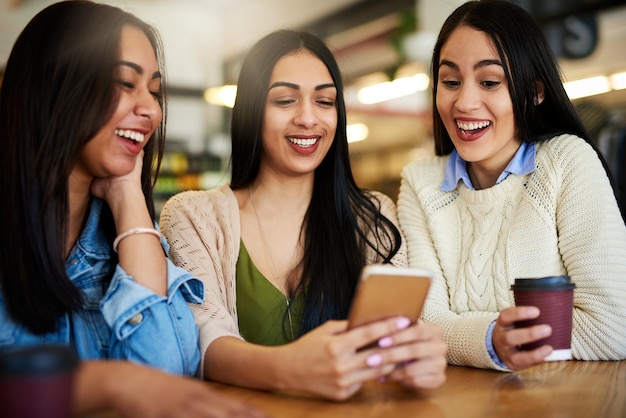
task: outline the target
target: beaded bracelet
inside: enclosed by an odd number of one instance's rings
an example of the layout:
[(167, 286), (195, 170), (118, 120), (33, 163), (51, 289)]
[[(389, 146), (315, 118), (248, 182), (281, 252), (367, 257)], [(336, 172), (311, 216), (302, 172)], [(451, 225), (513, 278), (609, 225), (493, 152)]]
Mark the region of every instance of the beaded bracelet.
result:
[(120, 241), (129, 236), (139, 234), (151, 234), (161, 239), (161, 235), (156, 229), (150, 228), (136, 227), (138, 228), (132, 228), (118, 235), (115, 239), (113, 243), (113, 249), (117, 254), (118, 250), (118, 245)]

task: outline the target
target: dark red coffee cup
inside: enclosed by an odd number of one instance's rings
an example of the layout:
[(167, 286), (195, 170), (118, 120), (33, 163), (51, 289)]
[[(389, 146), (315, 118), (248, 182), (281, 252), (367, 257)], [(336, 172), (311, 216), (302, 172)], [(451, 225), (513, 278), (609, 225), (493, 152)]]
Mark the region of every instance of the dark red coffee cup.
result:
[(531, 350), (547, 344), (553, 347), (553, 353), (544, 360), (549, 361), (567, 360), (572, 358), (571, 349), (571, 344), (573, 305), (573, 296), (575, 285), (568, 276), (550, 276), (541, 278), (517, 278), (512, 286), (516, 306), (534, 306), (540, 309), (540, 315), (535, 319), (516, 322), (515, 327), (520, 328), (543, 324), (551, 325), (552, 331), (551, 336), (521, 346), (521, 350)]
[(78, 361), (72, 350), (65, 346), (35, 346), (0, 352), (0, 406), (3, 418), (21, 418), (26, 417), (49, 418), (67, 418), (71, 416), (71, 404), (75, 371), (78, 365)]

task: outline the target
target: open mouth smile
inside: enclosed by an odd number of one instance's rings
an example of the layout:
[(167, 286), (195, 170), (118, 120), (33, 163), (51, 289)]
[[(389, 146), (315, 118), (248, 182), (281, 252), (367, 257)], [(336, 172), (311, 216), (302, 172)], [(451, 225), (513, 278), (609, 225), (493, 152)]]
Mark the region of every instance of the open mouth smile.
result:
[(130, 130), (115, 129), (115, 134), (119, 136), (133, 141), (139, 143), (143, 143), (146, 136), (142, 133)]
[(320, 137), (310, 138), (305, 138), (287, 137), (287, 140), (293, 144), (303, 148), (309, 148), (315, 145), (320, 139)]

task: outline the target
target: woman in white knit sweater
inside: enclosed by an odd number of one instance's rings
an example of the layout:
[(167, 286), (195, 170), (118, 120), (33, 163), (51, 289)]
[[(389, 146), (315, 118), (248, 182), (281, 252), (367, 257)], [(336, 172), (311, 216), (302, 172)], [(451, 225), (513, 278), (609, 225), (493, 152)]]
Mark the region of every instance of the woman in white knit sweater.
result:
[[(367, 263), (389, 263), (406, 266), (406, 249), (397, 225), (395, 206), (387, 196), (358, 189), (350, 171), (346, 134), (346, 112), (338, 66), (332, 54), (320, 39), (308, 33), (280, 31), (267, 35), (256, 44), (243, 62), (232, 120), (232, 182), (215, 190), (182, 193), (168, 201), (161, 214), (161, 228), (171, 246), (170, 255), (174, 261), (199, 277), (205, 282), (205, 303), (193, 309), (199, 326), (204, 378), (255, 388), (304, 392), (342, 400), (354, 394), (365, 381), (384, 377), (414, 388), (433, 388), (445, 381), (445, 347), (438, 327), (431, 324), (410, 324), (407, 318), (392, 318), (347, 331), (346, 317), (361, 269)], [(377, 348), (358, 349), (376, 341)]]
[(515, 307), (510, 287), (515, 278), (569, 275), (576, 286), (574, 298), (572, 353), (576, 360), (617, 360), (626, 358), (626, 229), (607, 170), (564, 91), (555, 60), (540, 30), (528, 13), (507, 1), (471, 1), (457, 8), (444, 23), (435, 46), (432, 64), (434, 133), (437, 157), (417, 161), (404, 168), (398, 204), (400, 225), (407, 239), (409, 266), (431, 269), (436, 275), (422, 318), (442, 326), (450, 363), (503, 370), (516, 370), (542, 363), (552, 350), (546, 345), (525, 353), (517, 346), (546, 337), (552, 332), (548, 324), (514, 330), (513, 322), (538, 316), (536, 307)]

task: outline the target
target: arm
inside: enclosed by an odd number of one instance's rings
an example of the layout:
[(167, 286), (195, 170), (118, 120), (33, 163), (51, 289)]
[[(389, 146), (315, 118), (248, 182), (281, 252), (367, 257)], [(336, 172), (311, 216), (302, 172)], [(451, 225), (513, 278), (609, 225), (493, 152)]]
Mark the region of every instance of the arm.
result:
[(73, 412), (75, 416), (81, 416), (102, 411), (113, 411), (121, 417), (183, 416), (188, 417), (264, 417), (262, 413), (244, 404), (230, 400), (222, 394), (216, 393), (201, 382), (190, 378), (177, 377), (146, 367), (126, 362), (98, 361), (88, 361), (82, 363), (77, 372), (73, 400)]
[[(402, 233), (398, 219), (396, 206), (392, 200), (387, 196), (378, 192), (372, 192), (373, 195), (378, 198), (380, 205), (380, 212), (392, 222), (400, 232), (402, 241), (398, 251), (391, 260), (391, 264), (398, 267), (403, 267), (407, 266), (406, 241)], [(368, 248), (368, 254), (367, 261), (369, 265), (380, 261), (374, 251)]]
[[(201, 332), (201, 344), (204, 354), (204, 377), (223, 382), (257, 389), (297, 391), (343, 400), (358, 390), (363, 382), (390, 373), (399, 361), (414, 360), (419, 355), (405, 347), (382, 350), (373, 349), (357, 352), (358, 348), (409, 325), (397, 322), (397, 318), (380, 322), (345, 333), (347, 321), (330, 321), (290, 344), (276, 347), (259, 346), (243, 341), (238, 333), (234, 289), (236, 256), (238, 256), (239, 222), (233, 218), (232, 212), (238, 213), (236, 200), (219, 198), (220, 191), (184, 193), (170, 200), (163, 209), (160, 225), (172, 246), (170, 253), (173, 259), (202, 278), (206, 285), (206, 297), (203, 306), (194, 310)], [(435, 368), (434, 373), (415, 379), (415, 385), (425, 387), (443, 381), (443, 367)], [(369, 365), (367, 358), (374, 356)], [(233, 192), (223, 191), (228, 196)]]
[[(591, 147), (579, 139), (574, 142), (573, 137), (567, 137), (555, 151), (561, 164), (563, 186), (556, 207), (556, 224), (559, 234), (559, 248), (565, 268), (575, 284), (572, 348), (574, 358), (586, 360), (617, 360), (626, 358), (626, 281), (626, 228), (619, 212), (614, 195), (599, 159)], [(577, 143), (575, 150), (566, 146)]]
[[(202, 284), (188, 273), (168, 262), (160, 239), (151, 234), (135, 234), (122, 239), (118, 244), (119, 261), (110, 284), (100, 304), (101, 311), (111, 330), (109, 357), (115, 359), (125, 359), (152, 366), (177, 374), (195, 375), (200, 361), (197, 329), (191, 312), (185, 301), (200, 302), (202, 295)], [(94, 179), (91, 192), (97, 197), (105, 199), (112, 211), (118, 235), (133, 228), (154, 228), (140, 185), (142, 155), (138, 155), (134, 171), (125, 176)]]
[[(439, 192), (439, 186), (443, 180), (444, 162), (439, 160), (427, 160), (409, 165), (403, 170), (398, 205), (398, 213), (401, 226), (407, 241), (408, 259), (409, 266), (428, 269), (433, 273), (433, 279), (422, 317), (427, 322), (431, 322), (441, 326), (444, 340), (448, 345), (448, 361), (453, 364), (503, 370), (491, 358), (486, 347), (486, 338), (489, 326), (498, 316), (498, 312), (454, 312), (451, 307), (448, 281), (453, 279), (444, 275), (444, 269), (440, 262), (440, 256), (447, 257), (446, 253), (438, 255), (438, 251), (455, 251), (456, 242), (453, 234), (457, 227), (458, 220), (453, 216), (446, 216), (450, 211), (448, 206), (452, 198), (450, 193)], [(421, 169), (420, 164), (426, 164)]]

